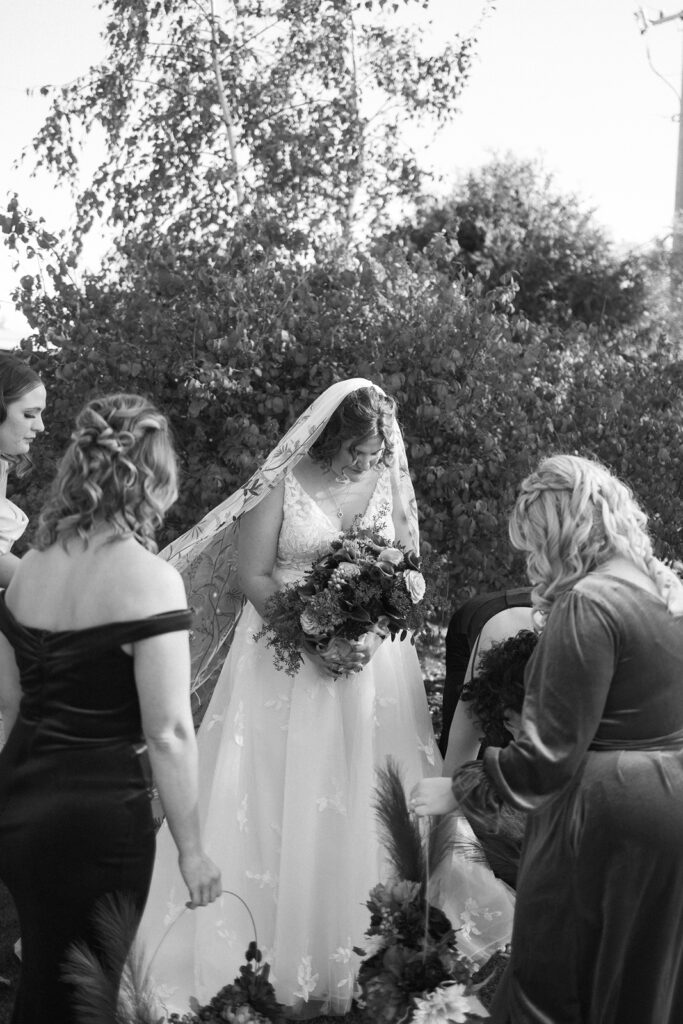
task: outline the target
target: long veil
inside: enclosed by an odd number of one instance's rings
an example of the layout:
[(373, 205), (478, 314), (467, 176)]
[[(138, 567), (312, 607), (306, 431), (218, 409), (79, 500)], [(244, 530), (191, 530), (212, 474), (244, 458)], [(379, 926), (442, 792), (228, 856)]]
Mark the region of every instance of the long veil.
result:
[[(221, 664), (227, 652), (244, 600), (238, 584), (238, 543), (241, 517), (257, 505), (303, 457), (324, 429), (334, 411), (347, 395), (360, 388), (373, 388), (384, 394), (378, 386), (363, 378), (353, 378), (334, 383), (314, 401), (295, 422), (247, 482), (207, 514), (200, 522), (167, 546), (160, 554), (177, 568), (184, 580), (189, 604), (194, 613), (194, 623), (190, 635), (192, 662), (192, 689), (196, 721), (200, 720), (210, 697)], [(408, 522), (411, 542), (417, 551), (419, 541), (417, 508), (400, 427), (394, 424), (394, 457), (391, 469), (394, 499), (400, 502)]]
[[(199, 815), (206, 852), (221, 866), (225, 888), (247, 902), (259, 930), (257, 935), (283, 1001), (318, 1000), (348, 1006), (356, 970), (354, 949), (368, 924), (364, 900), (384, 871), (372, 811), (376, 767), (390, 754), (402, 765), (409, 786), (425, 775), (438, 774), (441, 766), (415, 650), (409, 643), (383, 643), (363, 672), (340, 687), (325, 682), (310, 661), (293, 680), (276, 671), (266, 646), (252, 641), (261, 619), (248, 603), (227, 661), (226, 655), (243, 601), (236, 575), (240, 517), (254, 507), (294, 467), (322, 431), (340, 402), (356, 389), (377, 387), (364, 378), (332, 384), (298, 419), (248, 482), (164, 552), (184, 577), (196, 620), (192, 642), (194, 694), (200, 697), (199, 760)], [(190, 914), (183, 911), (187, 897), (170, 828), (163, 826), (158, 833), (155, 867), (139, 937), (154, 984), (172, 1009), (183, 1012), (191, 995), (207, 1000), (229, 979), (253, 933), (245, 914), (232, 895)], [(510, 895), (483, 866), (458, 858), (453, 905), (447, 912), (457, 926), (470, 935), (475, 952), (508, 936), (512, 912)], [(391, 475), (393, 509), (405, 514), (411, 546), (419, 548), (417, 509), (401, 432), (395, 426)], [(452, 875), (442, 883), (449, 890)]]

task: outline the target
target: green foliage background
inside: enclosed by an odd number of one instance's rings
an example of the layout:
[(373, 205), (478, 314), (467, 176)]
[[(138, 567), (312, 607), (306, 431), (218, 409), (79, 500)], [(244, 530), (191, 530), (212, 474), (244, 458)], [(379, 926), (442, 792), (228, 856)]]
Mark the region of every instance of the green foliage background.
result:
[[(397, 398), (421, 515), (422, 538), (438, 577), (435, 604), (443, 615), (471, 592), (520, 583), (524, 570), (507, 543), (506, 520), (520, 481), (545, 453), (561, 450), (593, 455), (605, 461), (635, 489), (649, 512), (660, 553), (674, 558), (680, 551), (682, 412), (677, 313), (661, 286), (665, 255), (620, 255), (577, 197), (560, 194), (539, 167), (504, 157), (464, 179), (447, 202), (429, 201), (409, 127), (428, 116), (445, 123), (470, 75), (474, 39), (454, 40), (435, 53), (422, 50), (419, 29), (400, 27), (399, 8), (425, 20), (430, 1), (238, 0), (226, 14), (178, 0), (104, 0), (108, 56), (82, 79), (53, 92), (52, 110), (34, 143), (37, 162), (77, 188), (77, 222), (72, 235), (56, 237), (13, 196), (0, 222), (5, 242), (31, 270), (20, 278), (14, 298), (32, 327), (24, 346), (49, 387), (49, 432), (36, 447), (37, 472), (14, 487), (34, 521), (77, 408), (96, 391), (128, 390), (149, 393), (173, 423), (182, 467), (182, 493), (165, 526), (162, 543), (181, 533), (241, 483), (307, 404), (335, 379), (367, 375)], [(78, 273), (82, 240), (101, 219), (113, 236), (111, 254), (98, 273)], [(79, 182), (79, 145), (92, 131), (104, 134), (107, 157), (86, 185)], [(368, 103), (380, 94), (385, 115), (370, 115)]]
[[(130, 254), (125, 274), (92, 276), (80, 288), (58, 273), (48, 293), (33, 276), (22, 279), (20, 299), (36, 330), (28, 346), (48, 385), (50, 431), (39, 444), (37, 473), (22, 485), (25, 508), (34, 517), (55, 459), (65, 444), (75, 410), (93, 391), (128, 390), (148, 392), (171, 418), (181, 458), (182, 496), (168, 519), (164, 540), (180, 533), (237, 487), (309, 402), (335, 379), (356, 375), (369, 376), (397, 398), (420, 509), (422, 538), (442, 569), (437, 602), (444, 612), (472, 591), (520, 582), (524, 569), (508, 549), (506, 519), (520, 481), (544, 453), (563, 449), (601, 458), (634, 487), (651, 514), (661, 553), (672, 556), (678, 552), (681, 517), (681, 368), (674, 346), (659, 326), (603, 330), (576, 320), (566, 327), (530, 321), (515, 308), (515, 283), (489, 288), (476, 278), (435, 271), (433, 250), (420, 256), (396, 245), (384, 249), (381, 257), (328, 253), (306, 266), (285, 251), (264, 248), (258, 229), (242, 235), (220, 252), (204, 244), (178, 251), (169, 244)], [(432, 244), (445, 259), (443, 239)], [(24, 217), (26, 238), (32, 229)]]

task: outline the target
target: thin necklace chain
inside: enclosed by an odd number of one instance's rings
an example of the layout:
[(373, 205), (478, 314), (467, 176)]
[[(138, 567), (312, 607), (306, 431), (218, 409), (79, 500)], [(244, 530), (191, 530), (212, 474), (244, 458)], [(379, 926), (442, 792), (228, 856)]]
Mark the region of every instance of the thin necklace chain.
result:
[[(329, 485), (323, 480), (323, 484), (330, 500), (334, 506), (336, 511), (335, 513), (337, 518), (341, 521), (343, 519), (344, 511), (344, 506), (348, 497), (348, 486), (341, 504), (335, 498)], [(352, 482), (346, 477), (344, 477), (344, 482), (348, 485)], [(335, 481), (341, 483), (341, 478), (335, 476)]]
[[(353, 492), (352, 481), (344, 475), (340, 476), (334, 475), (334, 481), (338, 483), (344, 482), (345, 486), (345, 491), (341, 502), (338, 502), (329, 485), (324, 480), (322, 481), (328, 496), (334, 507), (336, 517), (341, 521), (344, 515), (344, 508), (348, 501), (350, 496)], [(376, 471), (376, 467), (372, 467)], [(360, 481), (355, 482), (360, 484)]]

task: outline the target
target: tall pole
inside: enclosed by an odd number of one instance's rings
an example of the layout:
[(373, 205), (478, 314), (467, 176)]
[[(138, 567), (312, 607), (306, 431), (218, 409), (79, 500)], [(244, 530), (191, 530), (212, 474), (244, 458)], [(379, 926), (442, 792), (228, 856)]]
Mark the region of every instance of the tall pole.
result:
[[(677, 290), (683, 281), (683, 62), (682, 60), (681, 87), (679, 98), (678, 131), (677, 164), (672, 232), (672, 265), (671, 270), (672, 286)], [(644, 33), (650, 26), (654, 27), (675, 20), (683, 20), (683, 10), (667, 16), (661, 15), (656, 19), (646, 19), (641, 9), (639, 13), (642, 25), (641, 32)]]
[(672, 277), (677, 287), (683, 280), (683, 71), (682, 69), (678, 125), (678, 139), (677, 162), (672, 240)]

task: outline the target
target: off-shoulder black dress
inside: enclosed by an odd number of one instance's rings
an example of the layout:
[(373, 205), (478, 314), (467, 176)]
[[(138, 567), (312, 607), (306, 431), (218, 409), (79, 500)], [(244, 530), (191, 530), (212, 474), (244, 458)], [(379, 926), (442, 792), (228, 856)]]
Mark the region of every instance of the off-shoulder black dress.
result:
[(81, 630), (56, 632), (24, 626), (15, 619), (0, 594), (0, 628), (14, 647), (23, 692), (18, 718), (0, 754), (0, 875), (16, 903), (22, 939), (22, 970), (11, 1024), (30, 1024), (49, 1019), (52, 1024), (72, 1024), (75, 1020), (75, 986), (62, 977), (73, 945), (86, 943), (99, 959), (114, 991), (122, 965), (109, 939), (101, 937), (96, 909), (121, 896), (133, 907), (133, 926), (144, 908), (154, 857), (154, 830), (150, 802), (150, 785), (132, 659), (120, 645), (189, 628), (191, 612), (182, 609), (135, 621), (115, 622)]

